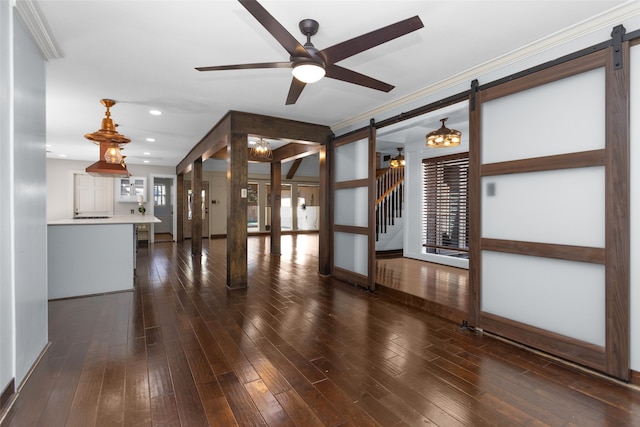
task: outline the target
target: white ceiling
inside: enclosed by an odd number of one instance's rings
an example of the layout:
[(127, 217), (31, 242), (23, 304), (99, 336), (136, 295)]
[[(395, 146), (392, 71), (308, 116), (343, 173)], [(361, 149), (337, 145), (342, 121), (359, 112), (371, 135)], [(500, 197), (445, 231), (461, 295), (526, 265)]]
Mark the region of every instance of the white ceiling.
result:
[[(303, 44), (305, 39), (298, 29), (300, 19), (312, 18), (320, 22), (319, 33), (311, 39), (318, 50), (418, 14), (426, 27), (345, 60), (338, 64), (394, 85), (396, 89), (386, 93), (326, 78), (305, 88), (295, 105), (286, 106), (285, 101), (291, 80), (290, 69), (274, 69), (198, 72), (193, 67), (288, 60), (288, 54), (275, 40), (236, 0), (169, 1), (40, 0), (34, 2), (62, 57), (47, 62), (47, 139), (48, 157), (98, 161), (98, 148), (82, 135), (98, 130), (105, 110), (98, 100), (107, 97), (118, 101), (111, 111), (119, 132), (132, 140), (125, 150), (128, 163), (175, 166), (200, 139), (231, 109), (333, 126), (336, 133), (351, 119), (399, 101), (447, 79), (502, 56), (627, 2), (614, 0), (596, 1), (555, 0), (551, 1), (512, 0), (508, 1), (329, 0), (260, 0), (261, 4)], [(379, 140), (403, 145), (412, 129), (398, 125), (396, 133), (388, 132)], [(431, 122), (414, 131), (421, 139), (428, 130), (439, 126), (438, 118), (432, 118)], [(162, 116), (150, 116), (149, 109), (162, 110)], [(449, 120), (450, 127), (465, 127)]]

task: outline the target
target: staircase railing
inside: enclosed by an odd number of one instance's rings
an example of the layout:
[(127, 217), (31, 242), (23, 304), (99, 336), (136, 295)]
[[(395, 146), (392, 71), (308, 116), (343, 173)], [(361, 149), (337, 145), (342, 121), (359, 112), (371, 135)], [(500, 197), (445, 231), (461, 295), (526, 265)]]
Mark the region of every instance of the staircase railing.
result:
[(377, 199), (375, 208), (376, 218), (376, 242), (379, 238), (379, 235), (387, 232), (387, 226), (395, 224), (395, 219), (402, 217), (403, 201), (404, 168), (387, 168), (385, 169), (378, 169), (377, 173), (376, 188)]

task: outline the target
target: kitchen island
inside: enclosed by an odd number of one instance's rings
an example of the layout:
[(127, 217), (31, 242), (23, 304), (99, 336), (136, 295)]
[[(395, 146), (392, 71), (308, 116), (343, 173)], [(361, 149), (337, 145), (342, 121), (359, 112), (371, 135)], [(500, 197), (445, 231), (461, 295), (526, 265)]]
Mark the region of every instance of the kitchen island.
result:
[(129, 290), (133, 290), (136, 262), (136, 225), (162, 222), (153, 215), (118, 215), (100, 218), (65, 219), (48, 222), (48, 298), (53, 299), (73, 297)]

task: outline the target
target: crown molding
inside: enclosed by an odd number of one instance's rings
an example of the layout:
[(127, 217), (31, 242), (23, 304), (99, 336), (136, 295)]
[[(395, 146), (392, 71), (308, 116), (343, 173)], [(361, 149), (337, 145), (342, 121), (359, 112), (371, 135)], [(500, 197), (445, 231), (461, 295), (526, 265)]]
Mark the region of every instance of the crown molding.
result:
[(15, 9), (39, 48), (44, 57), (47, 61), (62, 58), (62, 53), (58, 48), (53, 37), (48, 30), (34, 1), (30, 0), (15, 0)]
[(386, 113), (398, 109), (407, 104), (412, 103), (460, 85), (469, 85), (472, 80), (551, 49), (599, 30), (609, 29), (627, 19), (640, 15), (640, 1), (630, 0), (624, 4), (590, 18), (512, 51), (433, 84), (422, 89), (359, 115), (337, 123), (331, 126), (332, 131), (338, 135), (340, 130), (368, 122), (373, 117), (384, 117)]

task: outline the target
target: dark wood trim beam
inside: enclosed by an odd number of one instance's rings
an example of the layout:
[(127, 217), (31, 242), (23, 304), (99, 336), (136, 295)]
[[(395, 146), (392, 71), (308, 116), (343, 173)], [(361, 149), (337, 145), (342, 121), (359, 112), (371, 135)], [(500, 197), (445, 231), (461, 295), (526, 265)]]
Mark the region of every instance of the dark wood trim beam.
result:
[(273, 161), (279, 161), (283, 162), (289, 160), (296, 159), (300, 159), (309, 155), (317, 153), (320, 149), (321, 145), (315, 145), (294, 143), (290, 143), (273, 151)]
[(294, 178), (297, 171), (303, 159), (299, 158), (294, 160), (292, 164), (287, 173), (286, 178), (288, 180), (290, 180)]
[(334, 267), (333, 272), (333, 276), (337, 279), (347, 283), (354, 284), (366, 288), (368, 287), (368, 281), (366, 276), (338, 267)]
[(201, 206), (203, 202), (202, 197), (202, 193), (203, 165), (202, 160), (199, 158), (194, 161), (192, 168), (192, 178), (191, 182), (192, 190), (192, 202), (191, 241), (192, 255), (201, 255), (202, 251), (202, 236), (203, 230)]
[(331, 271), (332, 235), (331, 228), (332, 218), (332, 209), (333, 203), (329, 202), (331, 195), (331, 171), (329, 167), (330, 162), (328, 158), (329, 152), (328, 145), (322, 145), (319, 152), (319, 217), (318, 221), (319, 227), (319, 244), (318, 263), (319, 261), (318, 271), (320, 275), (329, 275)]
[(482, 90), (482, 102), (487, 102), (505, 96), (549, 83), (603, 66), (605, 65), (606, 50), (601, 50), (573, 60), (548, 68), (535, 72), (535, 79), (529, 75)]
[(525, 159), (495, 163), (481, 165), (481, 176), (490, 176), (521, 173), (545, 171), (596, 166), (605, 166), (605, 149), (588, 151)]
[(246, 194), (248, 182), (247, 143), (247, 135), (242, 133), (232, 133), (227, 148), (227, 155), (229, 160), (227, 164), (227, 287), (233, 289), (246, 287), (248, 282), (247, 253), (247, 199)]
[[(479, 316), (481, 305), (480, 297), (481, 293), (481, 271), (482, 263), (480, 243), (481, 239), (481, 177), (480, 173), (481, 167), (481, 112), (482, 92), (476, 92), (475, 97), (476, 105), (469, 104), (469, 168), (468, 172), (469, 220), (469, 285), (468, 308), (468, 323), (472, 326), (479, 326)], [(471, 85), (476, 86), (477, 81)]]
[(605, 248), (586, 247), (566, 245), (519, 241), (481, 238), (481, 250), (500, 252), (514, 254), (549, 258), (573, 261), (592, 263), (605, 265)]
[(263, 115), (236, 111), (230, 111), (229, 113), (232, 119), (231, 127), (232, 131), (240, 131), (245, 132), (250, 135), (255, 135), (267, 137), (314, 142), (324, 144), (328, 142), (332, 134), (331, 129), (327, 126)]
[(176, 181), (176, 228), (177, 226), (176, 235), (176, 241), (181, 243), (184, 239), (184, 220), (185, 222), (184, 208), (185, 194), (186, 190), (184, 184), (184, 174), (178, 174)]
[(282, 235), (281, 202), (282, 184), (281, 182), (282, 166), (280, 162), (273, 162), (270, 167), (271, 191), (270, 197), (271, 211), (270, 249), (270, 253), (273, 255), (281, 255), (281, 233)]
[(346, 225), (335, 224), (334, 227), (334, 232), (341, 232), (353, 234), (357, 234), (368, 235), (369, 233), (369, 227), (354, 226)]
[(197, 159), (205, 160), (213, 156), (226, 145), (229, 138), (231, 120), (230, 111), (189, 151), (189, 152), (176, 168), (176, 174), (187, 173), (192, 163)]
[(354, 180), (346, 181), (335, 182), (334, 187), (335, 190), (344, 189), (356, 188), (363, 187), (367, 187), (369, 183), (369, 178)]
[[(628, 42), (616, 43), (616, 38), (622, 39), (623, 27), (615, 27), (612, 35), (614, 40), (613, 46), (607, 49), (606, 85), (606, 167), (605, 188), (606, 258), (606, 282), (608, 290), (606, 301), (606, 338), (607, 372), (620, 379), (629, 380), (630, 372), (630, 169), (629, 161), (630, 145), (629, 133), (630, 123), (630, 69), (629, 65), (630, 55)], [(614, 51), (616, 47), (622, 50), (622, 63), (614, 62)]]
[(605, 351), (603, 347), (521, 323), (488, 313), (483, 312), (481, 315), (481, 321), (485, 329), (489, 330), (497, 335), (508, 337), (522, 344), (571, 360), (600, 371), (604, 371), (605, 365)]
[(376, 284), (376, 255), (375, 251), (376, 235), (376, 204), (377, 200), (376, 193), (376, 162), (377, 158), (376, 153), (376, 131), (373, 118), (370, 123), (368, 143), (368, 177), (367, 181), (368, 191), (367, 221), (368, 225), (368, 233), (367, 237), (368, 249), (368, 289), (375, 292)]

